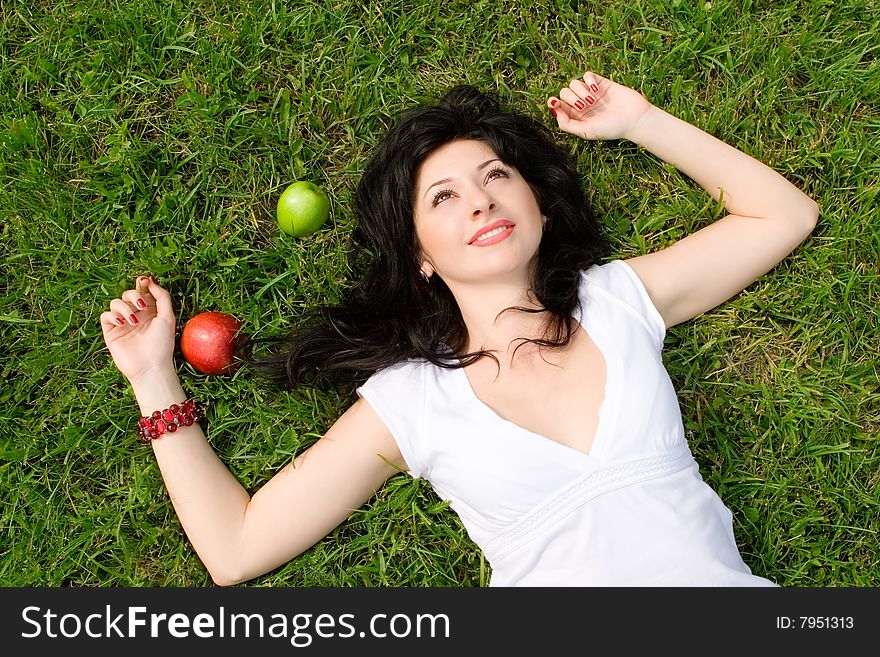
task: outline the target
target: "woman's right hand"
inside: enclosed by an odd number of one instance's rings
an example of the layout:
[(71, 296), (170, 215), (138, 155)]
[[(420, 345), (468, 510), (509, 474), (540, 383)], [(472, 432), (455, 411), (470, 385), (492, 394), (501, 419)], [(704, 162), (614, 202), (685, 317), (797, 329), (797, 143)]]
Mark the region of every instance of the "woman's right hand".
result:
[(588, 140), (629, 138), (633, 130), (643, 116), (654, 106), (638, 91), (614, 82), (594, 72), (586, 72), (581, 79), (572, 80), (568, 86), (561, 89), (558, 96), (547, 97), (547, 105), (556, 117), (558, 125), (565, 132)]
[(118, 298), (111, 300), (109, 310), (101, 314), (100, 318), (104, 341), (108, 348), (115, 364), (122, 374), (132, 383), (151, 371), (174, 368), (173, 356), (175, 341), (175, 316), (173, 312), (170, 295), (155, 280), (142, 275), (136, 281), (134, 289), (127, 290)]

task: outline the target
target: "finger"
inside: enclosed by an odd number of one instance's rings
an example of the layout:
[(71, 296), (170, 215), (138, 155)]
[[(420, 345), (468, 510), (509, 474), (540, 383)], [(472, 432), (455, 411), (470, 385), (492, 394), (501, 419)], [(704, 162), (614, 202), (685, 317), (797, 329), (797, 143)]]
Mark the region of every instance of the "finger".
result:
[(150, 294), (155, 300), (157, 317), (169, 321), (173, 323), (175, 319), (170, 295), (165, 289), (160, 286), (155, 278), (150, 278), (148, 284), (148, 290)]
[(574, 110), (557, 97), (552, 96), (547, 99), (547, 104), (557, 122), (558, 127), (561, 129), (566, 130), (572, 120), (570, 113)]
[(559, 96), (564, 103), (566, 111), (571, 118), (580, 119), (588, 112), (588, 105), (573, 91), (568, 87), (561, 89)]
[[(613, 84), (613, 81), (609, 78), (605, 77), (594, 71), (586, 71), (583, 77), (585, 84), (597, 93), (601, 92), (602, 87), (607, 88)], [(592, 89), (591, 84), (597, 85), (600, 89)]]
[(594, 105), (598, 98), (599, 85), (595, 80), (593, 74), (588, 72), (584, 74), (583, 79), (578, 81), (578, 85), (577, 86), (579, 95), (587, 105)]
[(554, 96), (549, 96), (546, 100), (546, 105), (550, 110), (553, 116), (559, 119), (558, 113), (561, 108), (562, 102), (558, 97)]
[(588, 93), (594, 95), (600, 92), (600, 90), (603, 85), (607, 88), (607, 81), (597, 74), (591, 71), (586, 71), (582, 78), (582, 82)]
[(136, 278), (135, 283), (135, 289), (139, 292), (144, 293), (148, 293), (148, 286), (150, 277), (145, 275), (141, 275)]
[(583, 84), (586, 89), (587, 96), (585, 98), (586, 103), (591, 105), (601, 99), (607, 92), (611, 85), (609, 80), (593, 72), (586, 72), (583, 77)]
[(129, 304), (137, 312), (145, 309), (151, 306), (155, 306), (155, 302), (152, 296), (141, 293), (136, 289), (128, 290), (122, 293), (121, 298)]
[(595, 104), (599, 97), (598, 91), (600, 88), (598, 84), (594, 82), (588, 84), (588, 80), (574, 80), (569, 84), (569, 89), (577, 96), (578, 100), (574, 103), (577, 108), (582, 110), (581, 105), (587, 108)]
[(111, 311), (105, 311), (100, 316), (100, 323), (103, 335), (107, 337), (112, 331), (120, 326), (125, 325), (125, 321), (122, 319), (115, 313)]
[(125, 323), (133, 325), (140, 323), (136, 315), (136, 309), (122, 299), (117, 298), (112, 300), (110, 303), (110, 311), (114, 313), (117, 316), (123, 319)]
[(574, 79), (569, 83), (568, 88), (583, 101), (586, 97), (586, 96), (590, 95), (590, 91), (582, 79)]

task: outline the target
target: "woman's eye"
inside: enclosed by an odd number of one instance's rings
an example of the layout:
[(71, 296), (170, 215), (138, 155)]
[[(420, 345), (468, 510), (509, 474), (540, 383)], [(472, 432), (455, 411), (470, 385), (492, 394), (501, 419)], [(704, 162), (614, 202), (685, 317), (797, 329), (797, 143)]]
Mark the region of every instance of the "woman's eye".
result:
[[(509, 171), (500, 167), (495, 167), (486, 174), (485, 183), (486, 184), (498, 178), (505, 178), (509, 177)], [(455, 193), (450, 189), (445, 189), (437, 192), (432, 201), (432, 207), (435, 207), (449, 198)]]
[(499, 167), (496, 167), (489, 171), (486, 177), (486, 183), (499, 177), (508, 177), (509, 173), (508, 171)]
[(437, 193), (434, 198), (432, 205), (435, 207), (440, 203), (444, 201), (452, 195), (452, 191), (447, 189), (446, 190), (442, 190)]

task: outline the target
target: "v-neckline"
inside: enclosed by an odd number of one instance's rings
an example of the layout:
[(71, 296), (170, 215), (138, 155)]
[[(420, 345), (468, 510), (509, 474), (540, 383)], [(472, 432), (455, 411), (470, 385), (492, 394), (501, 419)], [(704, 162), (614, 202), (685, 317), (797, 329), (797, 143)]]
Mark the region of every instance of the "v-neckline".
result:
[(549, 443), (551, 449), (564, 450), (559, 453), (569, 456), (573, 454), (582, 459), (595, 459), (600, 440), (606, 431), (609, 423), (609, 409), (614, 389), (612, 383), (616, 378), (615, 367), (607, 355), (607, 351), (594, 336), (602, 331), (592, 331), (587, 326), (582, 307), (577, 314), (573, 315), (579, 326), (595, 347), (605, 364), (605, 380), (603, 386), (603, 398), (597, 410), (597, 421), (589, 451), (585, 452), (526, 428), (519, 424), (500, 415), (478, 396), (463, 368), (454, 368), (453, 373), (462, 379), (463, 388), (469, 402), (480, 412), (490, 417), (493, 421), (502, 423), (512, 427), (518, 432), (534, 440)]

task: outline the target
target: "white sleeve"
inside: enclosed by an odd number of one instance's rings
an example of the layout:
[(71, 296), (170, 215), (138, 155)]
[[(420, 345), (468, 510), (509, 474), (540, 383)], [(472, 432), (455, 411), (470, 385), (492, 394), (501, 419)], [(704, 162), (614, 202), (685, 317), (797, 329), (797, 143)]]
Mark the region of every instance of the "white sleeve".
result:
[(614, 260), (600, 266), (594, 266), (587, 270), (584, 274), (588, 280), (602, 289), (628, 310), (643, 326), (650, 336), (656, 348), (661, 351), (666, 332), (665, 322), (651, 300), (643, 283), (634, 270), (624, 260)]
[(423, 368), (419, 362), (407, 361), (383, 369), (375, 373), (361, 386), (356, 390), (357, 394), (368, 402), (391, 433), (408, 468), (408, 472), (413, 478), (423, 477), (427, 469), (421, 458), (422, 451), (420, 444), (424, 435), (423, 429), (425, 401), (424, 397)]

